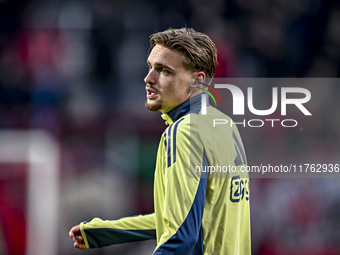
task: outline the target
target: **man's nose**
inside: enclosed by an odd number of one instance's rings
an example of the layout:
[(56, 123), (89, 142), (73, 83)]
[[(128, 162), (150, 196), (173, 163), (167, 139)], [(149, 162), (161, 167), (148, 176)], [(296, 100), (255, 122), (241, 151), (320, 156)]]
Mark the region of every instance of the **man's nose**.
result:
[(144, 79), (144, 82), (148, 84), (154, 84), (156, 81), (155, 76), (155, 72), (154, 74), (155, 70), (154, 69), (150, 69), (148, 73)]

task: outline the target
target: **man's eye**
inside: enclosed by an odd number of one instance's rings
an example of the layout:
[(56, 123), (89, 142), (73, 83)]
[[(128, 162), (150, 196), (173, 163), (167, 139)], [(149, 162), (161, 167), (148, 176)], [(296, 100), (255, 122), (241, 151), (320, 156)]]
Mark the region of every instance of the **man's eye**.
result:
[(171, 73), (167, 70), (163, 68), (161, 71), (163, 74), (168, 74)]

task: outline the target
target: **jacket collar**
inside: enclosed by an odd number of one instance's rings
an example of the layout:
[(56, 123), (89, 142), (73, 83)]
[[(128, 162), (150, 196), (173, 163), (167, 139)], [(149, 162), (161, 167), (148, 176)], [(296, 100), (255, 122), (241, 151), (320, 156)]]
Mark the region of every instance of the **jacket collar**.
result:
[[(175, 122), (182, 117), (190, 113), (192, 113), (199, 114), (199, 113), (201, 109), (201, 98), (202, 94), (200, 94), (196, 96), (187, 100), (178, 106), (176, 107), (166, 114), (162, 114), (161, 116), (165, 121), (167, 125), (170, 125)], [(203, 93), (204, 96), (207, 96), (207, 93)], [(209, 105), (209, 103), (206, 104)]]

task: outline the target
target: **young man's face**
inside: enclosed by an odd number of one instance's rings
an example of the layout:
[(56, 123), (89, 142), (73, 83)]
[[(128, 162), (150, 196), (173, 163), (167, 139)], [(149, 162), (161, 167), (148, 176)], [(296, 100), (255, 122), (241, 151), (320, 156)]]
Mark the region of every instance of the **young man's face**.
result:
[(147, 61), (150, 70), (144, 80), (146, 84), (147, 99), (145, 105), (150, 111), (160, 111), (163, 113), (167, 113), (188, 99), (190, 95), (190, 86), (191, 78), (194, 78), (195, 73), (190, 72), (185, 69), (182, 63), (182, 54), (175, 50), (170, 49), (160, 45), (155, 45), (150, 54)]

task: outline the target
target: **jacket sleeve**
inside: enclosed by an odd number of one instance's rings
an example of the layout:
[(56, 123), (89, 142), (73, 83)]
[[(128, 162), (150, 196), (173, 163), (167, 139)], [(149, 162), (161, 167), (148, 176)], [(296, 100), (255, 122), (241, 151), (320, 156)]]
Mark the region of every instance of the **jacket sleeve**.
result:
[(119, 244), (129, 242), (142, 241), (156, 238), (155, 223), (154, 213), (152, 214), (144, 215), (140, 215), (132, 217), (127, 217), (117, 220), (103, 220), (98, 218), (94, 218), (84, 222), (80, 223), (81, 234), (84, 239), (85, 244), (87, 249), (90, 248), (98, 248), (115, 244)]
[(165, 154), (165, 161), (164, 186), (165, 190), (162, 220), (166, 230), (162, 234), (153, 255), (164, 254), (203, 254), (203, 242), (202, 219), (205, 202), (206, 189), (208, 177), (196, 172), (197, 167), (201, 167), (208, 164), (202, 144), (194, 127), (190, 127), (190, 123), (183, 121), (181, 123), (177, 122), (168, 128), (167, 137), (167, 145), (165, 149), (168, 153)]

